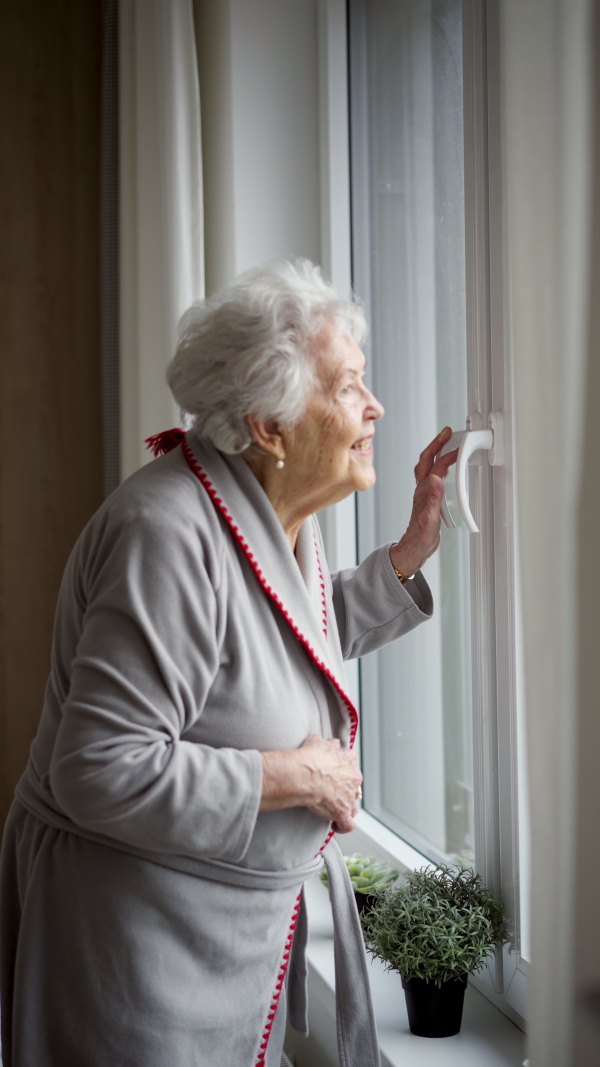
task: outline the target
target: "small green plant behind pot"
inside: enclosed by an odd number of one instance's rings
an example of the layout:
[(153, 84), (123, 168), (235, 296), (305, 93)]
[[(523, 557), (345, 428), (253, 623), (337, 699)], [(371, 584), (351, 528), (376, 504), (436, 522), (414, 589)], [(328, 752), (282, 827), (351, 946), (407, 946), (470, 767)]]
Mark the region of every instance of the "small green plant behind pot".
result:
[[(408, 988), (417, 988), (420, 1002), (429, 989), (438, 1006), (435, 1010), (440, 1017), (440, 990), (447, 984), (451, 995), (462, 1002), (467, 975), (476, 971), (495, 948), (508, 940), (503, 905), (492, 897), (479, 876), (468, 867), (439, 865), (408, 873), (402, 886), (388, 888), (378, 897), (369, 913), (361, 917), (366, 944), (371, 953), (402, 976), (409, 1006)], [(421, 1014), (415, 1030), (411, 1019), (411, 1030), (423, 1036), (449, 1036), (436, 1022), (435, 1033), (426, 1033), (427, 1023), (423, 1023)], [(457, 1028), (450, 1031), (456, 1034), (460, 1028), (460, 1013)], [(464, 988), (459, 995), (458, 983)]]
[[(358, 909), (360, 914), (364, 909), (369, 910), (374, 904), (377, 894), (391, 885), (398, 876), (399, 872), (388, 867), (385, 862), (377, 860), (373, 857), (367, 857), (359, 853), (355, 853), (351, 856), (344, 856), (354, 891)], [(320, 875), (321, 880), (325, 886), (329, 887), (327, 873), (324, 869)]]

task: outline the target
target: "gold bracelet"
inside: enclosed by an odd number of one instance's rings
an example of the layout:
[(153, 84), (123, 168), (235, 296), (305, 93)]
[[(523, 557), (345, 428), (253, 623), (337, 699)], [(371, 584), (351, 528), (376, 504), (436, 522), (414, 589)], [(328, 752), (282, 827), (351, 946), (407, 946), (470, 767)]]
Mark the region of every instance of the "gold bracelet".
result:
[(396, 566), (392, 564), (395, 574), (402, 584), (406, 584), (406, 582), (413, 579), (415, 575), (406, 575), (401, 572)]

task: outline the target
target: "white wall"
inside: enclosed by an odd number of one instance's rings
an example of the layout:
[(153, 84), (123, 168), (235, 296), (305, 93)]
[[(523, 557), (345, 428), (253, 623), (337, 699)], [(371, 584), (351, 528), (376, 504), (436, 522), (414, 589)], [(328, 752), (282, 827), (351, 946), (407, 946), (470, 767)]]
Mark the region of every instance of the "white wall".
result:
[(320, 218), (317, 0), (194, 0), (199, 66), (203, 132), (203, 159), (205, 190), (205, 237), (206, 285), (208, 293), (232, 281), (241, 270), (270, 258), (304, 256), (318, 262), (321, 254)]

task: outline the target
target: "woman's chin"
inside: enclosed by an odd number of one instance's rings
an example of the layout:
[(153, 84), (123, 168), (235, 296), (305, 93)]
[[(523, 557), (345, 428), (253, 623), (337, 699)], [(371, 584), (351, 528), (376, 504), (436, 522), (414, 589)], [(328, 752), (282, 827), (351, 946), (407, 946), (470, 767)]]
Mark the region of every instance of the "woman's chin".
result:
[(364, 492), (372, 488), (376, 481), (376, 476), (373, 470), (369, 477), (363, 477), (354, 479), (353, 482), (352, 487), (348, 492)]
[(376, 474), (372, 459), (372, 449), (370, 454), (360, 454), (360, 458), (352, 463), (351, 468), (351, 473), (353, 486), (353, 490), (361, 492), (370, 488), (376, 483)]

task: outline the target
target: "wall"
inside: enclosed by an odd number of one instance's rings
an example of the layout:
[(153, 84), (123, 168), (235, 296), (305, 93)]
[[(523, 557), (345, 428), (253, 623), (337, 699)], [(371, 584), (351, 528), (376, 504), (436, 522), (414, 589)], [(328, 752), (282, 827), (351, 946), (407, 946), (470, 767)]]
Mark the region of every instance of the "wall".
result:
[(207, 294), (230, 282), (243, 269), (270, 258), (304, 256), (319, 262), (321, 252), (320, 217), (317, 4), (315, 0), (194, 0), (199, 65), (205, 198), (205, 253)]
[(78, 532), (102, 499), (99, 316), (99, 159), (101, 31), (101, 0), (4, 0), (0, 12), (0, 354), (0, 819), (4, 817), (38, 723), (49, 666), (50, 638), (57, 591), (65, 561)]

